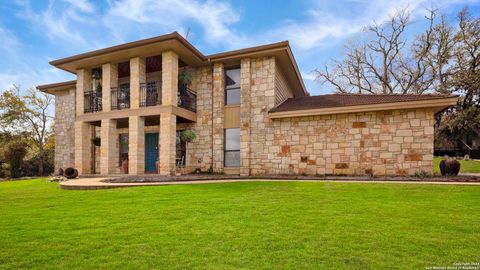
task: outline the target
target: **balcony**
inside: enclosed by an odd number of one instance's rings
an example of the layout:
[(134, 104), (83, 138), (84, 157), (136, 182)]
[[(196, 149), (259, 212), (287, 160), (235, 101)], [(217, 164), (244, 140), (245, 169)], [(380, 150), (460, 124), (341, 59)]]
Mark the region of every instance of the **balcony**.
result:
[(162, 94), (161, 93), (161, 83), (159, 82), (149, 82), (147, 83), (141, 83), (140, 86), (140, 107), (144, 107), (151, 106), (161, 105)]
[(119, 87), (115, 87), (111, 88), (111, 110), (119, 110), (126, 109), (130, 108), (130, 86), (128, 85), (122, 85)]
[(184, 108), (193, 112), (196, 112), (196, 105), (197, 97), (196, 93), (191, 90), (188, 86), (184, 84), (180, 84), (178, 90), (179, 90), (178, 95), (178, 107)]
[(87, 113), (98, 112), (102, 111), (102, 94), (101, 92), (93, 91), (89, 91), (84, 93), (84, 113)]

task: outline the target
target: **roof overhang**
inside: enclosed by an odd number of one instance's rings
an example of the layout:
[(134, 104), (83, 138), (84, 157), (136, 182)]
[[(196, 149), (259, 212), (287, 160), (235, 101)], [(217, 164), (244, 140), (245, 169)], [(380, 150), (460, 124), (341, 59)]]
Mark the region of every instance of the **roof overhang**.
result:
[(459, 98), (455, 97), (427, 100), (411, 101), (387, 103), (372, 104), (366, 105), (346, 106), (314, 109), (302, 110), (297, 110), (269, 113), (269, 118), (274, 119), (294, 117), (339, 114), (365, 112), (380, 111), (391, 110), (410, 109), (423, 108), (432, 108), (435, 114), (443, 111), (447, 108), (456, 104)]
[(147, 39), (140, 40), (76, 55), (56, 60), (50, 62), (50, 64), (56, 67), (75, 74), (78, 69), (100, 66), (105, 63), (119, 63), (135, 57), (145, 57), (157, 55), (163, 51), (171, 50), (176, 52), (184, 63), (191, 66), (199, 66), (217, 62), (222, 62), (227, 65), (232, 64), (238, 64), (242, 58), (254, 58), (270, 56), (274, 56), (278, 65), (281, 69), (287, 80), (295, 96), (305, 96), (309, 94), (305, 86), (296, 62), (288, 42), (286, 41), (253, 47), (205, 56), (177, 32), (174, 32), (169, 34)]
[(288, 41), (284, 41), (280, 42), (259, 46), (210, 55), (206, 56), (207, 60), (213, 63), (218, 62), (222, 62), (226, 64), (236, 64), (243, 58), (254, 58), (270, 56), (274, 56), (277, 62), (282, 69), (285, 76), (290, 85), (291, 88), (294, 92), (295, 96), (305, 96), (310, 94), (307, 91), (302, 78)]
[(176, 52), (181, 60), (189, 65), (195, 66), (204, 64), (205, 58), (203, 54), (199, 51), (178, 33), (174, 32), (169, 34), (156, 37), (123, 44), (93, 51), (76, 55), (69, 57), (51, 61), (50, 64), (56, 67), (75, 74), (78, 69), (102, 65), (103, 63), (121, 62), (134, 57), (145, 57), (157, 55), (163, 51), (172, 50)]
[(70, 80), (72, 81), (68, 81), (56, 83), (41, 85), (36, 86), (37, 89), (41, 91), (46, 93), (53, 94), (58, 93), (58, 92), (72, 89), (76, 87), (76, 80)]

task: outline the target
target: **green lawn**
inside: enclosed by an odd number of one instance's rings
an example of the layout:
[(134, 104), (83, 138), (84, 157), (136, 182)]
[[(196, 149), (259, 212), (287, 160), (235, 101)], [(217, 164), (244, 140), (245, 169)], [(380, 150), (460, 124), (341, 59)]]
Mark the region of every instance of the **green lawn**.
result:
[(0, 269), (268, 269), (423, 269), (427, 266), (446, 266), (458, 262), (480, 262), (480, 186), (453, 186), (401, 184), (390, 184), (263, 182), (144, 187), (90, 191), (68, 191), (59, 189), (57, 184), (39, 180), (0, 182)]
[[(480, 173), (480, 160), (471, 160), (467, 161), (463, 160), (459, 160), (461, 167), (460, 172), (463, 173)], [(434, 172), (439, 173), (440, 173), (439, 165), (442, 158), (440, 157), (434, 157)]]

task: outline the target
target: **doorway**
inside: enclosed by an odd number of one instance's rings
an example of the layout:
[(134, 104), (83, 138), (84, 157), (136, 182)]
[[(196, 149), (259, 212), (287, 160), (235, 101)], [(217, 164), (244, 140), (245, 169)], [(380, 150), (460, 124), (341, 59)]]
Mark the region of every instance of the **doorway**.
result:
[(159, 133), (146, 133), (145, 136), (145, 173), (150, 173), (154, 174), (158, 173), (156, 163), (159, 157), (159, 151), (158, 147), (159, 137)]

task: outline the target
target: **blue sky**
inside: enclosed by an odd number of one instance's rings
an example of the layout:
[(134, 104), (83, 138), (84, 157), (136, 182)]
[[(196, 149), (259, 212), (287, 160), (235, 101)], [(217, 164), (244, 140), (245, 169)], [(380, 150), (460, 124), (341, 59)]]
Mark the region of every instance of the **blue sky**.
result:
[(56, 0), (48, 1), (32, 0), (4, 1), (0, 2), (0, 92), (16, 83), (24, 89), (34, 85), (74, 79), (73, 75), (50, 66), (49, 61), (92, 50), (177, 31), (183, 35), (190, 29), (189, 41), (205, 54), (214, 53), (272, 42), (289, 40), (308, 89), (313, 94), (322, 94), (332, 92), (328, 85), (321, 85), (314, 81), (311, 71), (341, 57), (344, 42), (356, 39), (365, 26), (374, 22), (381, 23), (394, 11), (401, 8), (409, 8), (412, 12), (412, 24), (408, 33), (410, 38), (422, 31), (425, 26), (423, 18), (426, 9), (435, 6), (447, 15), (450, 20), (454, 20), (455, 14), (465, 6), (469, 6), (473, 15), (480, 14), (480, 0), (437, 0), (433, 1), (415, 0), (381, 0), (375, 1), (353, 0), (244, 1), (238, 0), (223, 1), (175, 0)]

